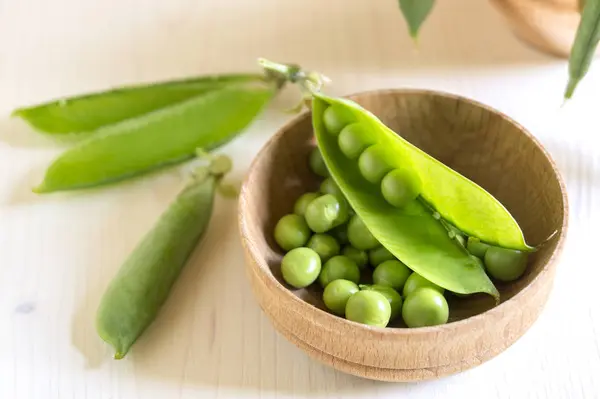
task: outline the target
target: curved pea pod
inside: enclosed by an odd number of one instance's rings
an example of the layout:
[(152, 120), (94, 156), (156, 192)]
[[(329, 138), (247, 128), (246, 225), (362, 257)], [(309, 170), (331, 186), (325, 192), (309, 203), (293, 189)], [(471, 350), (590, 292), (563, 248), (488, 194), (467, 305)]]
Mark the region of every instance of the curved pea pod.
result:
[[(355, 103), (345, 99), (335, 99), (319, 94), (314, 94), (321, 113), (327, 104), (333, 104), (352, 122), (356, 122), (362, 126), (366, 134), (368, 145), (379, 144), (369, 152), (378, 152), (378, 158), (383, 158), (389, 166), (401, 170), (420, 182), (420, 197), (446, 220), (468, 235), (476, 237), (486, 243), (506, 248), (528, 251), (535, 250), (525, 242), (524, 236), (517, 222), (503, 205), (493, 196), (474, 182), (455, 171), (407, 141), (386, 126), (372, 114)], [(317, 114), (315, 119), (316, 129), (322, 129), (321, 116)]]
[(96, 92), (65, 98), (15, 110), (12, 115), (23, 119), (33, 127), (44, 132), (59, 136), (72, 133), (92, 132), (98, 128), (142, 115), (157, 110), (229, 85), (250, 82), (260, 82), (264, 77), (257, 74), (233, 74), (229, 75), (211, 76), (149, 84), (138, 84), (100, 92)]
[(191, 254), (208, 226), (211, 215), (217, 178), (212, 175), (206, 174), (187, 185), (178, 195), (148, 233), (144, 237), (121, 267), (117, 274), (110, 283), (102, 298), (97, 312), (96, 325), (97, 332), (102, 339), (113, 346), (115, 350), (115, 359), (123, 358), (138, 338), (153, 321), (169, 295), (172, 287)]
[(208, 151), (219, 147), (235, 137), (249, 125), (264, 107), (273, 97), (277, 90), (274, 84), (261, 83), (257, 84), (230, 85), (149, 114), (100, 129), (97, 134), (61, 154), (48, 168), (43, 181), (34, 191), (38, 193), (43, 193), (84, 188), (117, 181), (147, 172), (156, 168), (176, 163), (192, 158), (197, 147), (201, 147)]
[[(499, 292), (485, 273), (481, 260), (469, 254), (466, 249), (449, 236), (447, 230), (427, 207), (417, 199), (410, 200), (402, 207), (391, 205), (383, 196), (378, 184), (369, 182), (361, 173), (359, 162), (343, 153), (338, 144), (338, 137), (326, 129), (324, 123), (324, 113), (332, 104), (347, 117), (347, 123), (357, 122), (367, 124), (370, 128), (365, 139), (371, 144), (382, 148), (380, 155), (393, 166), (407, 167), (400, 162), (412, 162), (417, 165), (419, 160), (409, 155), (409, 150), (403, 146), (392, 144), (391, 132), (380, 128), (376, 119), (351, 102), (330, 98), (320, 94), (313, 94), (313, 125), (317, 142), (330, 173), (352, 207), (378, 241), (396, 257), (414, 271), (438, 285), (451, 291), (465, 294), (480, 292), (489, 294), (499, 300)], [(428, 164), (429, 170), (434, 168)]]
[(571, 50), (569, 60), (569, 79), (564, 95), (565, 99), (570, 99), (579, 83), (584, 78), (588, 71), (596, 50), (600, 37), (600, 0), (586, 0), (582, 5), (581, 18)]

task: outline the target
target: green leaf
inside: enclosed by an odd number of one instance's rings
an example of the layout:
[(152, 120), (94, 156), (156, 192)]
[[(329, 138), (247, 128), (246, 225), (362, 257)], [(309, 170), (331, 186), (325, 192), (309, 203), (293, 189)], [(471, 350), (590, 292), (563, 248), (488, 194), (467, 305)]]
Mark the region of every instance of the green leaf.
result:
[(584, 78), (588, 71), (599, 41), (600, 41), (600, 0), (586, 0), (581, 14), (581, 18), (571, 50), (569, 61), (569, 79), (564, 95), (565, 99), (570, 99), (573, 95), (580, 81)]
[(210, 76), (157, 83), (126, 86), (111, 90), (80, 95), (66, 98), (15, 110), (12, 115), (22, 118), (35, 128), (46, 133), (58, 134), (77, 133), (93, 131), (101, 127), (145, 114), (183, 101), (210, 91), (219, 89), (231, 84), (263, 80), (263, 75), (243, 74), (231, 74), (233, 75)]
[(43, 182), (34, 191), (40, 193), (89, 187), (116, 181), (144, 173), (156, 168), (190, 159), (195, 156), (199, 147), (209, 151), (221, 146), (235, 137), (247, 127), (276, 93), (276, 87), (271, 84), (262, 83), (258, 84), (231, 85), (182, 102), (149, 114), (100, 129), (97, 134), (66, 151), (51, 164), (47, 171)]
[[(379, 184), (373, 184), (366, 181), (359, 170), (357, 161), (348, 159), (339, 148), (337, 138), (325, 130), (323, 119), (323, 113), (330, 104), (338, 104), (351, 111), (360, 123), (370, 120), (370, 116), (366, 115), (359, 107), (348, 101), (326, 97), (316, 93), (313, 102), (313, 126), (318, 145), (331, 175), (356, 213), (364, 222), (371, 233), (396, 257), (414, 271), (436, 284), (454, 292), (466, 294), (480, 292), (490, 294), (498, 300), (499, 293), (484, 271), (481, 261), (471, 255), (449, 235), (443, 226), (426, 207), (417, 200), (413, 200), (401, 208), (390, 205), (381, 194)], [(368, 132), (377, 142), (386, 146), (391, 142), (386, 131), (373, 129)], [(391, 158), (405, 161), (406, 151), (401, 151)]]
[(399, 6), (408, 25), (411, 37), (416, 38), (418, 35), (419, 29), (433, 8), (435, 0), (398, 0)]

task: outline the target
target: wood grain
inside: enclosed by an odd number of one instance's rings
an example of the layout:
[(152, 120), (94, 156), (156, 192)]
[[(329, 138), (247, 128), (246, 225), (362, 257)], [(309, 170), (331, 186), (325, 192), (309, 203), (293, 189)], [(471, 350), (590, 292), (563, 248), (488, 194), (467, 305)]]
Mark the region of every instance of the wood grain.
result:
[(363, 377), (399, 381), (425, 379), (451, 373), (477, 365), (499, 353), (520, 337), (538, 317), (551, 289), (557, 260), (562, 250), (568, 219), (566, 191), (554, 163), (540, 144), (518, 124), (488, 107), (459, 97), (426, 91), (390, 90), (358, 94), (350, 97), (378, 117), (388, 126), (418, 147), (479, 184), (499, 199), (520, 223), (528, 242), (541, 243), (556, 232), (554, 238), (541, 247), (530, 259), (527, 272), (521, 279), (509, 284), (498, 284), (503, 304), (496, 306), (484, 295), (452, 301), (450, 324), (422, 329), (392, 328), (380, 329), (363, 326), (329, 314), (320, 301), (321, 290), (312, 288), (291, 290), (282, 279), (279, 271), (282, 252), (273, 241), (272, 232), (278, 219), (292, 211), (294, 200), (304, 192), (314, 190), (317, 182), (307, 167), (308, 152), (314, 146), (309, 112), (281, 129), (266, 145), (253, 163), (242, 188), (239, 211), (240, 231), (246, 252), (247, 272), (259, 303), (281, 333), (327, 364)]

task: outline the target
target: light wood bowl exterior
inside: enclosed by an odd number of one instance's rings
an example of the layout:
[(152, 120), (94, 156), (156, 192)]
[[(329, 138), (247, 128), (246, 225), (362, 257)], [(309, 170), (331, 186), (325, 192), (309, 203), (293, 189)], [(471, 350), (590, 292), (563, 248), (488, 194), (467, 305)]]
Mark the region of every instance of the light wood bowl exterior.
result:
[(491, 0), (492, 4), (503, 14), (516, 36), (525, 42), (544, 52), (563, 58), (568, 58), (575, 36), (580, 19), (580, 0)]
[(280, 333), (315, 359), (345, 372), (372, 379), (392, 381), (410, 381), (434, 378), (471, 368), (497, 355), (517, 340), (536, 320), (548, 298), (567, 227), (567, 201), (565, 188), (553, 162), (539, 143), (521, 127), (503, 115), (489, 108), (466, 99), (447, 94), (412, 90), (389, 90), (363, 93), (349, 97), (377, 116), (392, 129), (433, 156), (477, 182), (498, 198), (511, 212), (520, 224), (529, 243), (539, 244), (556, 230), (556, 236), (530, 257), (530, 266), (522, 278), (512, 284), (498, 284), (503, 303), (495, 307), (490, 297), (483, 295), (461, 298), (447, 295), (451, 308), (450, 323), (440, 326), (416, 329), (403, 328), (399, 323), (384, 329), (354, 323), (326, 312), (321, 299), (321, 290), (314, 288), (293, 290), (282, 281), (279, 264), (283, 253), (273, 241), (273, 228), (278, 219), (292, 210), (294, 202), (303, 192), (317, 189), (318, 181), (308, 168), (307, 159), (309, 151), (314, 145), (310, 115), (307, 111), (289, 123), (273, 136), (256, 157), (242, 187), (239, 206), (239, 227), (246, 258), (246, 273), (259, 304)]

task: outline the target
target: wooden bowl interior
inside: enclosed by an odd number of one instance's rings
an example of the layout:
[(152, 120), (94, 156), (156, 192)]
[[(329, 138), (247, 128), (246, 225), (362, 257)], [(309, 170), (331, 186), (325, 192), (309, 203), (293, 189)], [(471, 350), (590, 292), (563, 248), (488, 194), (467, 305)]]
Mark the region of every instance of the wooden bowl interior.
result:
[[(522, 227), (528, 244), (538, 244), (560, 229), (563, 223), (565, 202), (562, 195), (561, 184), (550, 160), (536, 141), (520, 127), (504, 116), (483, 106), (461, 98), (419, 91), (388, 91), (359, 94), (350, 98), (378, 117), (393, 130), (415, 145), (482, 186), (502, 202)], [(314, 143), (310, 114), (306, 113), (291, 123), (271, 140), (257, 157), (247, 179), (245, 199), (245, 210), (249, 229), (248, 234), (255, 249), (265, 261), (275, 279), (305, 301), (322, 309), (321, 290), (317, 287), (296, 290), (286, 285), (280, 274), (280, 261), (284, 253), (273, 240), (273, 230), (277, 221), (284, 215), (292, 212), (294, 202), (304, 192), (317, 190), (320, 181), (310, 172), (307, 161), (309, 152)], [(552, 239), (530, 257), (528, 269), (524, 276), (515, 282), (506, 284), (498, 283), (502, 301), (506, 301), (526, 287), (543, 269), (556, 247), (559, 239)], [(451, 311), (450, 322), (467, 318), (485, 311), (494, 305), (490, 297), (482, 294), (460, 299), (448, 293)], [(397, 322), (393, 327), (401, 327), (403, 322)]]

